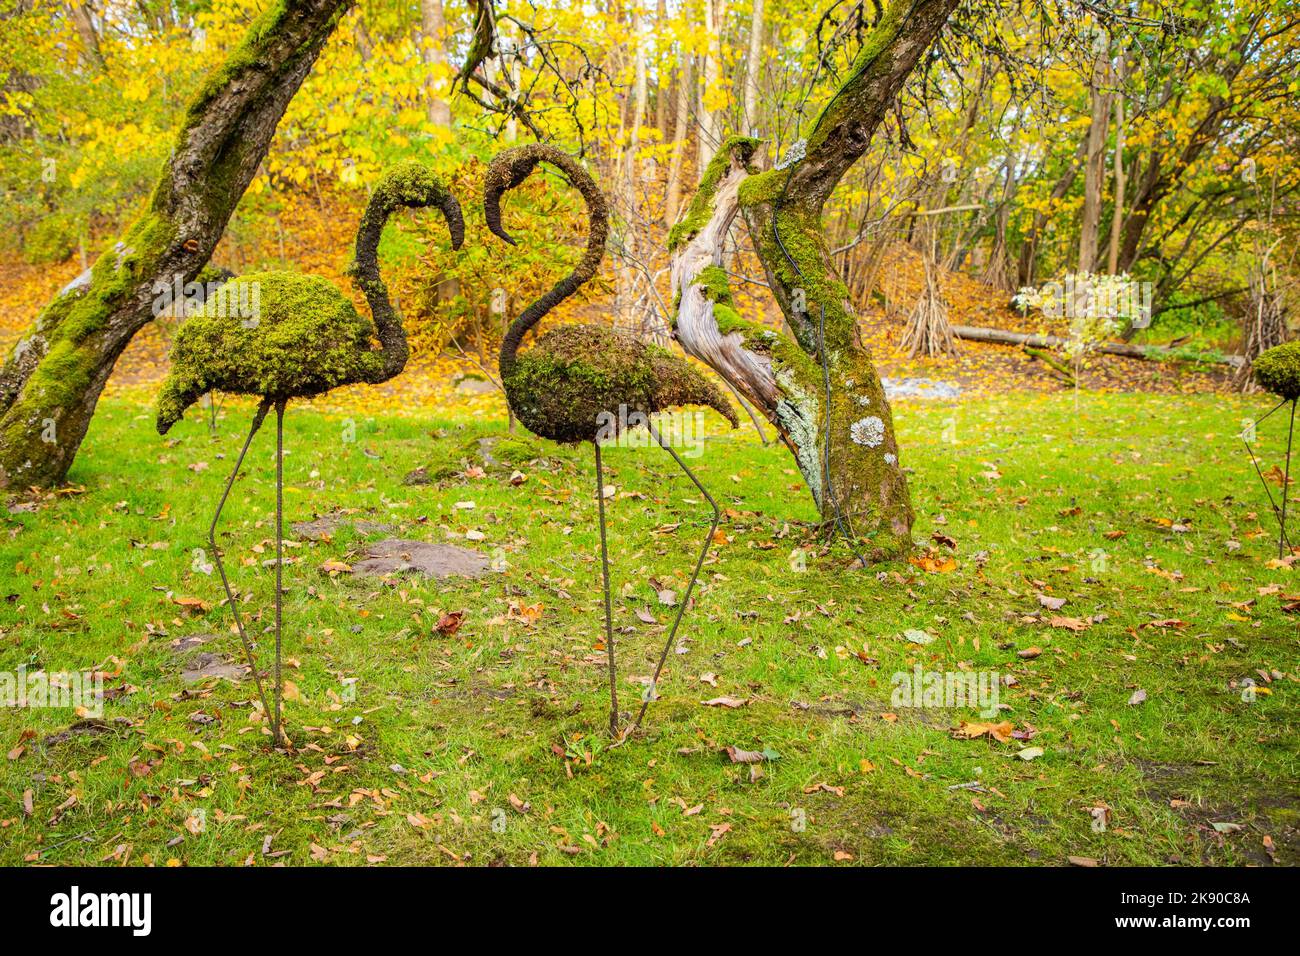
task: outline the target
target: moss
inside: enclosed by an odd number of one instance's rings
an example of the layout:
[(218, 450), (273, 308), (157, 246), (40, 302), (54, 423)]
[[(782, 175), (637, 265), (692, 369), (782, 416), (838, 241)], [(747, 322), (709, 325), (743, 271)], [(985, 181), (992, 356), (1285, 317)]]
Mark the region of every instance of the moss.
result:
[(221, 65), (208, 74), (188, 106), (182, 134), (198, 121), (203, 108), (219, 93), (230, 85), (231, 81), (241, 72), (258, 63), (267, 51), (263, 49), (264, 38), (275, 31), (286, 14), (286, 0), (275, 1), (255, 19), (240, 42)]
[[(104, 252), (92, 267), (89, 284), (60, 295), (42, 311), (35, 324), (35, 335), (45, 338), (44, 355), (26, 381), (20, 401), (7, 412), (10, 419), (22, 434), (39, 433), (45, 418), (61, 421), (69, 410), (83, 401), (103, 358), (97, 337), (105, 328), (110, 317), (176, 239), (175, 227), (154, 213), (145, 213), (126, 231), (118, 247)], [(6, 448), (4, 457), (12, 477), (16, 471), (15, 463), (22, 452)], [(34, 459), (48, 461), (51, 456), (39, 453)]]
[(696, 277), (694, 284), (702, 288), (707, 298), (717, 305), (730, 306), (733, 302), (728, 275), (721, 266), (711, 265), (701, 270)]
[(499, 464), (509, 466), (519, 466), (543, 456), (543, 450), (539, 444), (526, 438), (508, 434), (472, 438), (462, 444), (460, 452), (463, 457), (470, 460), (481, 460), (489, 464), (489, 459)]
[(742, 208), (765, 203), (775, 202), (780, 195), (790, 174), (789, 170), (772, 169), (755, 175), (751, 175), (741, 182), (738, 192), (738, 200)]
[(832, 354), (852, 346), (856, 327), (855, 317), (847, 310), (848, 290), (842, 281), (828, 273), (826, 263), (829, 258), (822, 235), (820, 215), (797, 208), (781, 208), (774, 213), (780, 240), (778, 244), (771, 227), (772, 217), (761, 217), (763, 226), (752, 233), (763, 260), (773, 271), (780, 287), (791, 292), (803, 289), (806, 310), (799, 314), (792, 308), (784, 309), (792, 318), (791, 326), (805, 352), (816, 353), (818, 344), (817, 326), (820, 321), (820, 308), (825, 306), (825, 337), (827, 348)]
[(1254, 378), (1261, 387), (1283, 399), (1293, 400), (1300, 399), (1300, 342), (1294, 342), (1273, 347), (1263, 352), (1254, 360), (1253, 367)]
[[(811, 357), (796, 344), (770, 328), (743, 318), (735, 307), (726, 270), (716, 265), (710, 265), (700, 271), (692, 285), (701, 288), (705, 296), (713, 305), (713, 318), (720, 335), (740, 334), (747, 350), (767, 356), (777, 368), (788, 367), (801, 382), (812, 382), (816, 369)], [(679, 306), (678, 300), (674, 305), (673, 327), (676, 327), (676, 310)]]
[(521, 423), (535, 434), (564, 444), (593, 440), (606, 424), (616, 433), (629, 414), (636, 411), (646, 415), (678, 406), (703, 405), (716, 409), (735, 426), (738, 422), (726, 398), (702, 373), (671, 352), (603, 326), (562, 326), (542, 336), (532, 348), (518, 356), (504, 382), (511, 406)]
[(707, 223), (712, 214), (717, 187), (731, 164), (733, 151), (739, 149), (742, 162), (747, 163), (762, 141), (753, 137), (731, 136), (725, 140), (706, 168), (697, 190), (684, 216), (670, 230), (667, 243), (669, 252), (673, 251), (681, 244), (696, 235)]
[(863, 43), (850, 68), (848, 76), (820, 113), (809, 137), (808, 152), (812, 153), (842, 118), (860, 106), (844, 93), (852, 88), (854, 92), (863, 93), (858, 82), (861, 77), (890, 46), (903, 26), (911, 4), (896, 0), (887, 4), (880, 21)]
[[(225, 285), (225, 295), (208, 300), (198, 314), (189, 318), (177, 332), (172, 349), (172, 368), (159, 396), (158, 431), (165, 433), (202, 394), (215, 390), (282, 400), (319, 394), (343, 384), (368, 380), (379, 373), (383, 353), (372, 350), (373, 322), (359, 314), (348, 299), (327, 280), (315, 276), (284, 272), (268, 272), (241, 277)], [(236, 304), (254, 305), (252, 318), (242, 313)]]

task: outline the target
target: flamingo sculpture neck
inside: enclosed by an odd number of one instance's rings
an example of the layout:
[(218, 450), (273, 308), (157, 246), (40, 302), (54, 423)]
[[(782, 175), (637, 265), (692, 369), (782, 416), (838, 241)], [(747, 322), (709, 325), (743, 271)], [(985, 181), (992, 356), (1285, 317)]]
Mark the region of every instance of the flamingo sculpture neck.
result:
[(499, 155), (489, 168), (485, 185), (485, 218), (490, 231), (511, 245), (518, 244), (501, 226), (501, 197), (507, 191), (521, 184), (540, 162), (546, 162), (561, 170), (583, 197), (588, 211), (589, 230), (585, 252), (573, 270), (540, 297), (527, 306), (511, 324), (502, 342), (498, 367), (503, 379), (508, 378), (515, 365), (518, 349), (525, 335), (538, 321), (595, 275), (603, 257), (608, 230), (608, 214), (606, 200), (591, 177), (573, 157), (550, 144), (532, 144), (511, 149)]
[(454, 249), (459, 249), (464, 240), (464, 222), (459, 204), (450, 191), (419, 163), (409, 163), (400, 167), (385, 177), (372, 195), (358, 228), (353, 264), (349, 270), (355, 284), (366, 298), (381, 347), (382, 361), (378, 371), (366, 379), (371, 383), (385, 382), (401, 373), (409, 357), (409, 350), (405, 328), (379, 272), (377, 256), (379, 241), (388, 219), (400, 207), (433, 206), (441, 211), (447, 222)]

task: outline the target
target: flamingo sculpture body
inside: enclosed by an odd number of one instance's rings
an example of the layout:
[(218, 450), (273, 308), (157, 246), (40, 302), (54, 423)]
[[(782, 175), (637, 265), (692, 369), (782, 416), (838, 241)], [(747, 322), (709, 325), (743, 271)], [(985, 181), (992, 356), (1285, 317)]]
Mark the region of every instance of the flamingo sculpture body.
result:
[[(458, 200), (422, 165), (411, 162), (392, 169), (378, 183), (360, 223), (350, 275), (367, 300), (372, 316), (363, 317), (341, 291), (321, 277), (288, 272), (263, 272), (234, 279), (179, 328), (173, 342), (171, 368), (158, 398), (157, 428), (164, 435), (203, 394), (216, 390), (262, 398), (210, 525), (208, 538), (266, 714), (270, 716), (275, 743), (284, 744), (281, 716), (283, 452), (283, 417), (288, 400), (315, 396), (350, 383), (379, 384), (402, 372), (409, 354), (405, 330), (378, 271), (377, 246), (387, 219), (400, 207), (436, 207), (444, 214), (455, 248), (459, 250), (465, 233)], [(276, 555), (274, 711), (268, 705), (254, 655), (217, 546), (216, 533), (219, 518), (253, 439), (272, 406), (277, 412), (276, 496)]]
[[(499, 364), (501, 379), (512, 413), (534, 434), (562, 443), (592, 442), (595, 453), (610, 702), (609, 731), (620, 743), (637, 729), (646, 711), (721, 516), (713, 498), (649, 420), (651, 415), (680, 405), (712, 406), (736, 428), (737, 416), (719, 389), (686, 361), (667, 350), (606, 326), (566, 325), (545, 333), (526, 352), (518, 353), (524, 336), (541, 318), (594, 276), (603, 256), (608, 227), (606, 201), (590, 175), (573, 157), (550, 145), (537, 144), (507, 149), (496, 156), (488, 168), (485, 190), (485, 217), (490, 230), (509, 244), (516, 242), (502, 227), (500, 203), (503, 193), (521, 184), (542, 161), (559, 169), (586, 200), (590, 228), (585, 253), (574, 270), (528, 307), (513, 321), (503, 340)], [(600, 438), (615, 436), (635, 412), (643, 416), (652, 437), (663, 447), (707, 499), (714, 513), (711, 525), (635, 721), (620, 738), (615, 651), (612, 622)]]

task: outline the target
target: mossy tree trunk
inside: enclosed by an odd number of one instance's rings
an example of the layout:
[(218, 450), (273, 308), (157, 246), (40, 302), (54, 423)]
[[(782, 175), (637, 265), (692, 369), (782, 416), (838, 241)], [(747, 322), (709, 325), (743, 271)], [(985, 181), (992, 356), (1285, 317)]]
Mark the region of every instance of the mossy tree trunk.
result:
[[(836, 274), (822, 228), (822, 209), (842, 177), (863, 153), (913, 68), (940, 32), (960, 0), (892, 0), (856, 58), (849, 75), (808, 132), (803, 157), (761, 174), (749, 165), (759, 141), (738, 136), (728, 140), (712, 162), (689, 209), (669, 237), (677, 311), (674, 332), (683, 349), (712, 366), (774, 422), (794, 456), (825, 520), (839, 522), (870, 561), (897, 557), (910, 550), (913, 513), (895, 438), (892, 414), (870, 352), (862, 343), (848, 291)], [(723, 242), (736, 215), (743, 216), (774, 295), (795, 335), (793, 340), (740, 318), (732, 307), (726, 274), (721, 270)], [(827, 415), (827, 376), (831, 400)]]
[(154, 317), (155, 284), (193, 281), (208, 261), (230, 217), (264, 157), (280, 119), (352, 0), (279, 0), (270, 5), (219, 69), (207, 78), (187, 110), (172, 153), (142, 214), (94, 265), (89, 276), (55, 298), (22, 337), (0, 371), (0, 487), (48, 486), (65, 480), (114, 364), (133, 336)]

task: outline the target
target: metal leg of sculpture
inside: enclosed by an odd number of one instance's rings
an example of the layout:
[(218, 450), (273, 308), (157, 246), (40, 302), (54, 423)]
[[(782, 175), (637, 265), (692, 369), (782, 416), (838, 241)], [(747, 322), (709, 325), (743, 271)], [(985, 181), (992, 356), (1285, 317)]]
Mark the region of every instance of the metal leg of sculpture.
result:
[(634, 721), (624, 734), (624, 740), (637, 730), (645, 714), (650, 702), (654, 699), (660, 676), (670, 649), (673, 645), (680, 624), (712, 542), (720, 520), (720, 511), (716, 502), (701, 482), (652, 424), (648, 425), (651, 436), (668, 453), (704, 496), (713, 510), (712, 523), (696, 562), (692, 575), (681, 601), (658, 660), (654, 673), (644, 695), (640, 709)]
[(274, 667), (275, 687), (275, 708), (273, 726), (273, 734), (277, 744), (284, 744), (282, 724), (282, 615), (283, 593), (282, 580), (283, 554), (283, 423), (286, 401), (276, 402), (277, 424), (276, 463), (276, 568), (275, 595), (275, 663)]
[(618, 708), (616, 678), (615, 645), (613, 635), (611, 597), (610, 587), (602, 462), (600, 444), (594, 441), (596, 468), (598, 505), (605, 621), (605, 633), (607, 654), (610, 703), (609, 729), (611, 737), (618, 738)]
[(235, 597), (226, 574), (215, 535), (220, 516), (254, 437), (260, 428), (271, 405), (270, 401), (265, 401), (257, 408), (250, 430), (224, 489), (209, 529), (208, 538), (214, 559), (236, 622), (241, 642), (250, 666), (257, 691), (264, 713), (271, 714), (255, 659)]

